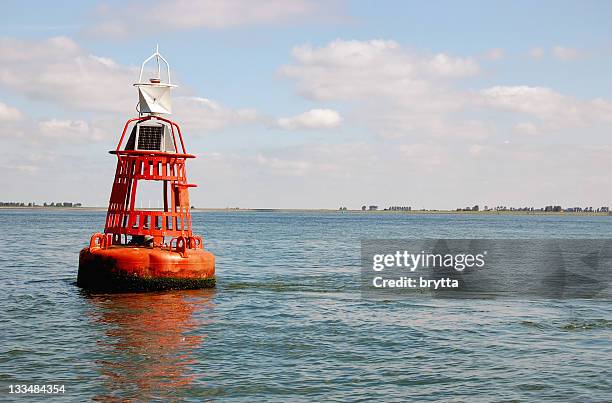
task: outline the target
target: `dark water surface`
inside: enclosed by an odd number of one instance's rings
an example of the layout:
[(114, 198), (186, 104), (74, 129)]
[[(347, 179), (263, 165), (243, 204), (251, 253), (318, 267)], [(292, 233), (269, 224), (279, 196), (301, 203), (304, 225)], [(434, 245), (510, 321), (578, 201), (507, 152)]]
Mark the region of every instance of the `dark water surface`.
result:
[(147, 294), (86, 295), (75, 286), (79, 249), (87, 244), (92, 233), (103, 229), (103, 212), (1, 210), (0, 215), (0, 278), (3, 286), (0, 295), (0, 400), (14, 400), (19, 397), (7, 394), (9, 384), (64, 384), (66, 392), (60, 400), (171, 400), (266, 401), (373, 400), (506, 401), (510, 400), (611, 401), (612, 337), (611, 301), (601, 300), (442, 300), (428, 298), (386, 301), (362, 300), (359, 290), (361, 238), (612, 238), (612, 217), (443, 215), (400, 215), (345, 213), (195, 212), (194, 230), (205, 237), (205, 246), (217, 255), (218, 288), (212, 290)]

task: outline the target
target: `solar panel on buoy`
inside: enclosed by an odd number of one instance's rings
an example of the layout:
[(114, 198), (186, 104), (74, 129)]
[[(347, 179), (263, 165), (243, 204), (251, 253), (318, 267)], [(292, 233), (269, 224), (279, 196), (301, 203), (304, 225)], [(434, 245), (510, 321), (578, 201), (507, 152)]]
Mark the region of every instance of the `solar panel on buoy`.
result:
[(163, 127), (159, 126), (141, 126), (138, 135), (138, 139), (137, 150), (161, 150), (161, 146), (163, 133)]

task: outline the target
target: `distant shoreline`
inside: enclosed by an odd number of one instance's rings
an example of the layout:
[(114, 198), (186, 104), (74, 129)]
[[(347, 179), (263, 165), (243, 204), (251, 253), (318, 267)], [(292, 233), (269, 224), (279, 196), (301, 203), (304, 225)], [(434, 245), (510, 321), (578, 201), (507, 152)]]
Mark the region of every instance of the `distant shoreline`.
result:
[[(408, 211), (386, 210), (365, 211), (361, 210), (315, 209), (288, 209), (228, 208), (193, 208), (191, 212), (269, 212), (300, 213), (316, 212), (320, 213), (357, 214), (382, 214), (405, 215), (434, 215), (438, 214), (457, 215), (524, 215), (547, 216), (557, 216), (561, 215), (574, 216), (612, 216), (612, 212), (555, 212), (533, 211), (467, 211), (445, 210), (412, 210)], [(65, 211), (100, 212), (107, 211), (107, 207), (92, 207), (84, 206), (80, 207), (18, 206), (0, 206), (0, 210), (34, 210)], [(160, 210), (152, 208), (151, 210)]]

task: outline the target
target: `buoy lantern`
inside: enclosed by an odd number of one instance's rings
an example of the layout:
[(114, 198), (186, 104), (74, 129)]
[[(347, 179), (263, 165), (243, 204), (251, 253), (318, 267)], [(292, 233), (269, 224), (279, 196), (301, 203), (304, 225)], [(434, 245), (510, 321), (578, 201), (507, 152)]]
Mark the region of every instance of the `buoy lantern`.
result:
[[(186, 160), (196, 156), (187, 153), (179, 125), (162, 115), (171, 113), (171, 103), (170, 92), (175, 86), (170, 83), (170, 66), (157, 49), (155, 53), (143, 62), (137, 87), (139, 96), (138, 110), (139, 116), (126, 122), (116, 149), (109, 153), (117, 155), (117, 166), (106, 217), (104, 233), (97, 233), (92, 236), (89, 245), (80, 251), (77, 285), (85, 289), (103, 292), (148, 291), (171, 289), (193, 289), (215, 286), (215, 259), (213, 254), (203, 249), (202, 237), (193, 234), (188, 189), (197, 185), (188, 183), (186, 173)], [(163, 209), (137, 209), (136, 200), (138, 185), (143, 181), (159, 181), (163, 202)], [(143, 83), (143, 72), (146, 64), (154, 58), (157, 62), (157, 77)], [(163, 83), (161, 75), (161, 61), (166, 65), (167, 81)], [(122, 148), (127, 133), (130, 128), (130, 135)]]

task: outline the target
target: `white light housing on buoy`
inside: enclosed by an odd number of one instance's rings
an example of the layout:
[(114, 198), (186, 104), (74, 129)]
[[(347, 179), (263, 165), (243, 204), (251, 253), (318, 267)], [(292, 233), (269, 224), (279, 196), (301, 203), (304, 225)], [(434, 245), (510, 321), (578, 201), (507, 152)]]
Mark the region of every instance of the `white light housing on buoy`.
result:
[[(177, 86), (171, 84), (170, 71), (169, 65), (165, 58), (160, 53), (157, 45), (155, 53), (145, 60), (142, 64), (138, 83), (133, 84), (138, 88), (139, 94), (139, 106), (138, 110), (140, 114), (148, 113), (151, 114), (171, 114), (172, 110), (170, 90)], [(155, 57), (157, 64), (157, 77), (143, 82), (143, 74), (145, 65)], [(167, 75), (167, 81), (162, 83), (161, 72), (161, 65), (160, 60), (166, 65)]]

